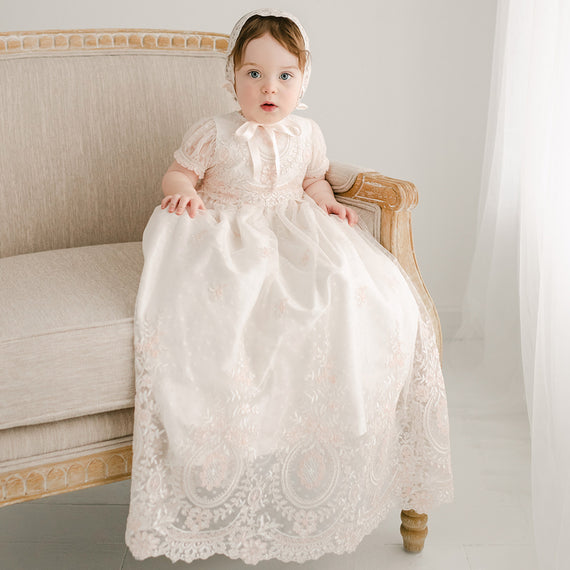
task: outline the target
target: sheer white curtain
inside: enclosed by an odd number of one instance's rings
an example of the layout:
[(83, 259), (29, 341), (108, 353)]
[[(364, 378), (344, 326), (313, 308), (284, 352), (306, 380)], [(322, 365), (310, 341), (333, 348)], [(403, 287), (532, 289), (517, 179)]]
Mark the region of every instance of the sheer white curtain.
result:
[(514, 412), (526, 403), (530, 423), (532, 454), (532, 495), (535, 541), (542, 570), (569, 569), (570, 518), (570, 0), (498, 0), (491, 95), (476, 247), (465, 302), (460, 338), (483, 335), (485, 345), (481, 381), (501, 389), (500, 410), (508, 403)]

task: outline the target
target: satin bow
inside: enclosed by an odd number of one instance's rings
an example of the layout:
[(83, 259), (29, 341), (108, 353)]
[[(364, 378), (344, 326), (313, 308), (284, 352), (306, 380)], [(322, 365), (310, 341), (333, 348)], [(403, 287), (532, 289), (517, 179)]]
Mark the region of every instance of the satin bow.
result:
[(266, 131), (270, 139), (274, 153), (275, 165), (277, 176), (279, 176), (281, 167), (278, 146), (277, 147), (276, 133), (282, 133), (291, 136), (297, 136), (301, 134), (300, 127), (292, 123), (286, 124), (282, 121), (272, 124), (261, 124), (254, 121), (247, 121), (236, 130), (236, 136), (244, 138), (247, 142), (253, 165), (253, 176), (256, 181), (260, 183), (261, 169), (261, 156), (260, 145), (263, 144), (255, 135), (259, 127)]

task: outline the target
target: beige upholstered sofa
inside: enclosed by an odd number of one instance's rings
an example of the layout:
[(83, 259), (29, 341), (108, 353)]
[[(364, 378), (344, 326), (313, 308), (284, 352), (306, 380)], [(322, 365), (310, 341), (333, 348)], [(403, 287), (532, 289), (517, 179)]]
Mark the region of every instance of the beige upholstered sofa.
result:
[[(234, 109), (234, 103), (222, 87), (227, 35), (149, 30), (72, 31), (11, 33), (0, 34), (0, 427), (0, 506), (124, 479), (130, 477), (134, 390), (132, 315), (143, 260), (140, 241), (145, 224), (162, 195), (159, 183), (186, 128), (200, 117)], [(413, 184), (333, 163), (328, 176), (340, 201), (354, 206), (375, 237), (398, 258), (425, 299), (439, 334), (439, 320), (417, 268), (412, 242), (410, 214), (418, 199)], [(405, 546), (410, 550), (421, 550), (427, 517), (408, 511), (403, 513)]]

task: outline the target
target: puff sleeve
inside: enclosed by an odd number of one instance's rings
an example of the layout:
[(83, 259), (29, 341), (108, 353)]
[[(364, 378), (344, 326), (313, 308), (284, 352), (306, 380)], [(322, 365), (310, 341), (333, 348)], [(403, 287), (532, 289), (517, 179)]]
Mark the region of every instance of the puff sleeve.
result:
[(306, 175), (307, 178), (321, 178), (325, 174), (329, 167), (329, 161), (326, 155), (326, 144), (321, 130), (317, 123), (310, 119), (311, 129), (311, 142), (312, 150), (311, 159), (307, 168)]
[(215, 120), (212, 118), (206, 118), (199, 121), (190, 127), (184, 136), (181, 145), (174, 153), (174, 159), (182, 166), (193, 171), (202, 179), (206, 170), (212, 165), (215, 150), (216, 130)]

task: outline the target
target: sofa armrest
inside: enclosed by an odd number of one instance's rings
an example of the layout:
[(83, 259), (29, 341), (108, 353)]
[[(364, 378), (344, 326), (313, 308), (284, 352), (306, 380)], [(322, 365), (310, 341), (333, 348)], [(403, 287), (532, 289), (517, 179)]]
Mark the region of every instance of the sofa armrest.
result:
[(341, 203), (344, 198), (354, 199), (379, 206), (381, 212), (380, 229), (380, 244), (394, 256), (410, 278), (421, 298), (432, 321), (441, 358), (442, 352), (442, 337), (440, 320), (433, 300), (422, 278), (417, 262), (413, 242), (411, 219), (411, 210), (418, 204), (418, 193), (413, 183), (384, 176), (377, 172), (371, 171), (355, 166), (332, 162), (326, 177), (332, 187), (336, 197)]

